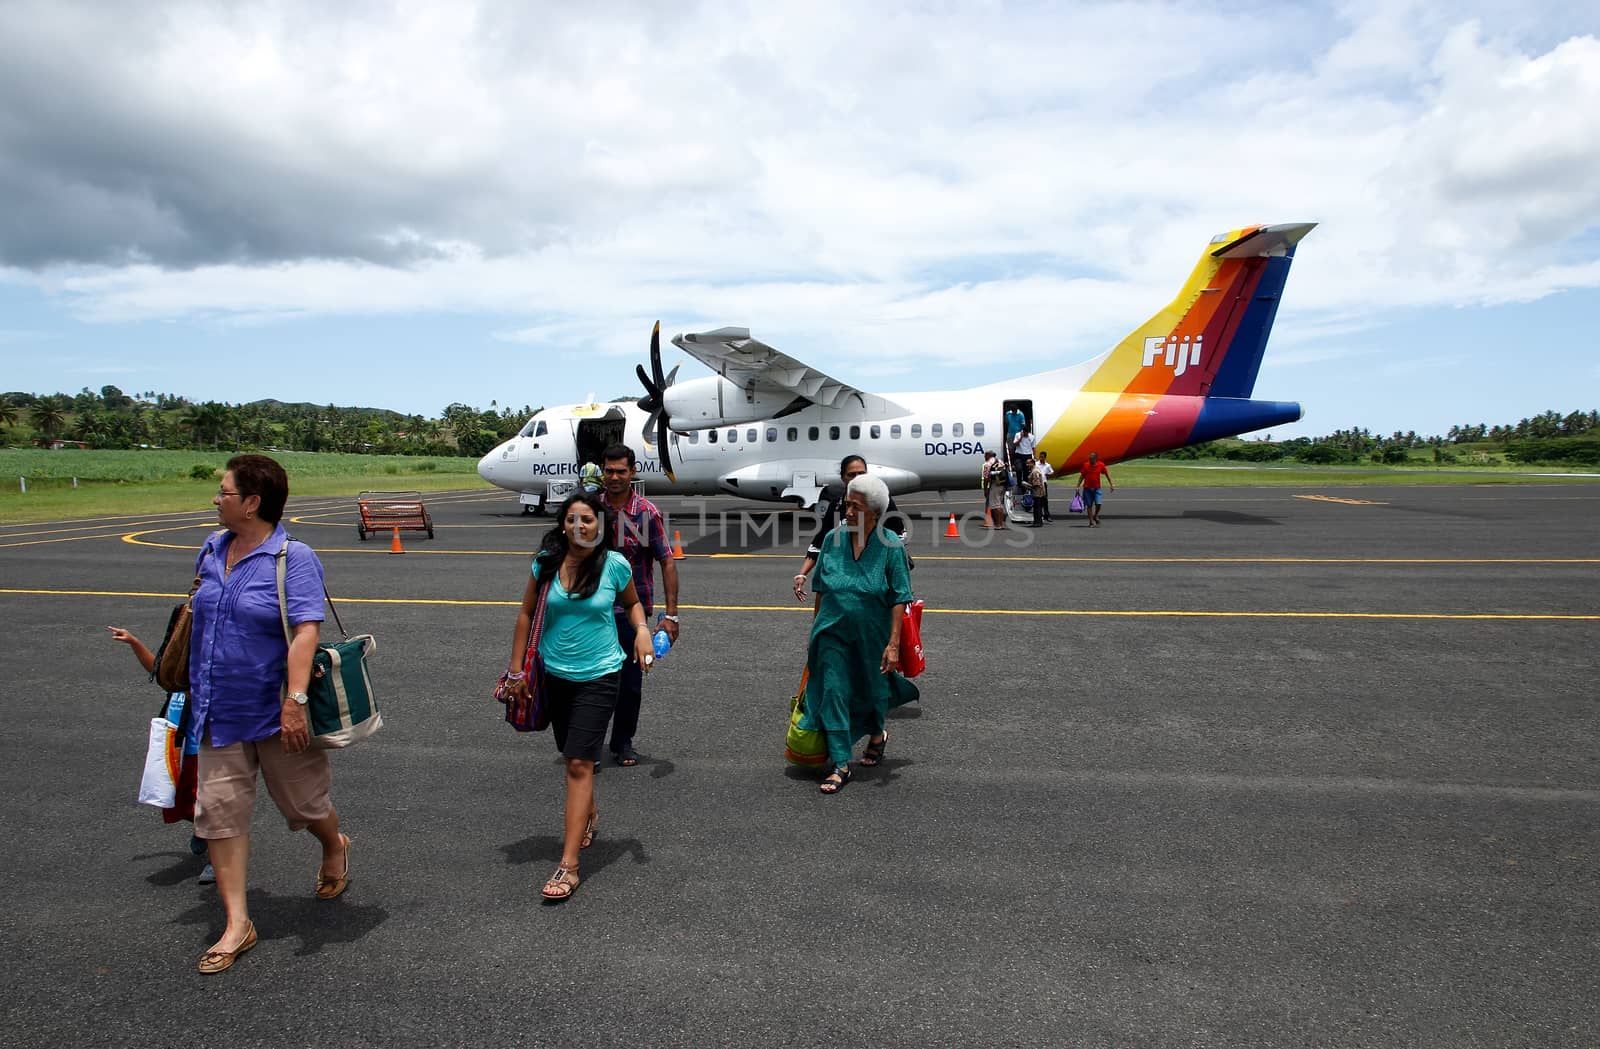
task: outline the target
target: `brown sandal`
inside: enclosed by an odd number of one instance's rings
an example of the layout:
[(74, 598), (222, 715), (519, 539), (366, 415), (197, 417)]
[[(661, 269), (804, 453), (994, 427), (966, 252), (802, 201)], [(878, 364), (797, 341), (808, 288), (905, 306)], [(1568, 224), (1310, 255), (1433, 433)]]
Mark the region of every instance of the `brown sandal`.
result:
[(596, 832), (598, 813), (596, 812), (591, 814), (588, 820), (580, 842), (580, 849), (588, 849), (592, 844)]
[(233, 951), (227, 951), (212, 949), (204, 953), (199, 961), (197, 968), (201, 974), (215, 974), (230, 968), (241, 955), (256, 945), (258, 937), (254, 925), (250, 923), (246, 936)]
[(334, 878), (324, 875), (319, 869), (315, 889), (315, 895), (317, 899), (330, 900), (336, 898), (345, 891), (349, 883), (349, 865), (351, 842), (349, 838), (341, 833), (340, 837), (344, 845), (344, 872)]
[(560, 866), (542, 888), (541, 893), (547, 902), (562, 902), (571, 896), (580, 883), (576, 867)]

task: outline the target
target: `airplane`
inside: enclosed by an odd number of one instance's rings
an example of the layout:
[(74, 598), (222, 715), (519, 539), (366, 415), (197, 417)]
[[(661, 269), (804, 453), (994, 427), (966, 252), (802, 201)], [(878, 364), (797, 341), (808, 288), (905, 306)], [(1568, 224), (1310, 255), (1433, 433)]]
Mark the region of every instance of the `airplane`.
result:
[(518, 493), (525, 513), (543, 512), (574, 490), (579, 469), (613, 443), (635, 449), (642, 489), (649, 494), (722, 495), (811, 506), (835, 477), (844, 454), (861, 454), (893, 493), (975, 488), (986, 449), (1006, 457), (1006, 413), (1020, 410), (1037, 442), (1065, 474), (1094, 452), (1109, 464), (1297, 421), (1303, 414), (1299, 403), (1251, 399), (1254, 385), (1297, 245), (1316, 223), (1246, 226), (1212, 238), (1177, 296), (1108, 351), (1081, 364), (956, 391), (875, 394), (840, 381), (753, 338), (745, 327), (674, 336), (673, 344), (717, 374), (683, 381), (662, 372), (658, 321), (650, 345), (651, 372), (636, 368), (646, 395), (638, 401), (563, 405), (540, 410), (514, 436), (481, 457), (477, 472), (492, 484)]

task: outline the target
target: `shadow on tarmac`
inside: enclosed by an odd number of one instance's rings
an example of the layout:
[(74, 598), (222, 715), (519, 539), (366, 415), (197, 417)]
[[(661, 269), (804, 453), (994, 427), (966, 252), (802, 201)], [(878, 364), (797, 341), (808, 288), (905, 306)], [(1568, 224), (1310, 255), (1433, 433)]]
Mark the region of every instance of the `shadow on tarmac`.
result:
[[(318, 954), (324, 946), (357, 943), (387, 921), (390, 913), (385, 908), (351, 902), (346, 896), (334, 901), (316, 900), (309, 891), (304, 895), (280, 895), (252, 888), (247, 895), (248, 907), (260, 938), (269, 941), (299, 937), (302, 943), (295, 953), (299, 956)], [(172, 924), (206, 927), (212, 940), (222, 934), (224, 916), (215, 898), (207, 893), (207, 898), (176, 916)]]
[[(636, 865), (646, 865), (651, 862), (642, 840), (634, 838), (606, 839), (605, 834), (604, 811), (590, 849), (583, 850), (579, 868), (581, 877), (586, 881), (598, 871), (627, 855), (631, 855)], [(563, 842), (560, 836), (549, 834), (535, 835), (499, 847), (509, 865), (523, 865), (535, 863), (557, 864), (560, 860)]]
[(171, 887), (197, 878), (206, 863), (205, 856), (195, 856), (186, 849), (141, 854), (131, 857), (130, 863), (159, 858), (176, 857), (175, 861), (168, 866), (152, 872), (145, 877), (146, 883), (159, 887)]

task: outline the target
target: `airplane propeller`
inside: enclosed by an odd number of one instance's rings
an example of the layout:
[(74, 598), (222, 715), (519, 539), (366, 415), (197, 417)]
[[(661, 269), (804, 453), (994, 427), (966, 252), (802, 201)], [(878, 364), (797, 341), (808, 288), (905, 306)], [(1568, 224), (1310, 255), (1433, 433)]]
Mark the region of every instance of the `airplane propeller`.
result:
[(665, 391), (675, 380), (679, 366), (674, 367), (670, 373), (663, 375), (660, 352), (660, 324), (657, 320), (652, 333), (650, 348), (651, 373), (647, 374), (642, 365), (636, 366), (636, 373), (647, 394), (638, 401), (638, 406), (649, 414), (644, 426), (646, 433), (654, 433), (661, 465), (669, 480), (675, 480), (668, 447), (670, 425), (664, 402)]

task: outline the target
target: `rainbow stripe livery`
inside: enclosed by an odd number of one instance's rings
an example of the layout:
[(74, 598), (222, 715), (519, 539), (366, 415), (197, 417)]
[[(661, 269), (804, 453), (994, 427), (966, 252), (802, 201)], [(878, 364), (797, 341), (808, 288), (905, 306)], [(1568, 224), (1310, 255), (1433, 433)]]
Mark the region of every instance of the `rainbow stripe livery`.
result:
[(1039, 441), (1042, 445), (1066, 450), (1064, 462), (1079, 462), (1093, 450), (1110, 463), (1298, 420), (1301, 415), (1299, 404), (1250, 400), (1297, 242), (1314, 227), (1314, 223), (1243, 228), (1214, 238), (1175, 299), (1106, 354), (1088, 365), (1092, 372)]

